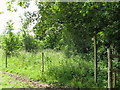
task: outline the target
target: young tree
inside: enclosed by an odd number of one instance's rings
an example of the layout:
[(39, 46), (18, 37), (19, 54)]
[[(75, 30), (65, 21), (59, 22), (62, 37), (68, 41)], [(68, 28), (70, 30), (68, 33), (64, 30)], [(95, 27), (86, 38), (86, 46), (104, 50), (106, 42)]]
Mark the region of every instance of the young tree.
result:
[(6, 68), (7, 66), (7, 58), (8, 56), (13, 54), (15, 50), (17, 50), (19, 47), (19, 37), (18, 39), (17, 34), (16, 36), (13, 32), (14, 29), (12, 20), (10, 20), (6, 23), (6, 25), (7, 23), (6, 28), (2, 36), (1, 42), (2, 46), (3, 51), (4, 50), (6, 57)]

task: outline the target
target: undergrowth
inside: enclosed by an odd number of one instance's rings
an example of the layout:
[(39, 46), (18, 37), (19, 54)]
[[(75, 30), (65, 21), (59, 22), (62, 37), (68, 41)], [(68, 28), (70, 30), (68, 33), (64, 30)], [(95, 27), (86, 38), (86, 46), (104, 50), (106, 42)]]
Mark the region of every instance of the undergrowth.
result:
[[(74, 87), (85, 88), (106, 88), (107, 86), (107, 65), (102, 61), (98, 63), (98, 82), (96, 85), (94, 82), (94, 74), (93, 65), (93, 61), (92, 59), (90, 60), (81, 59), (81, 55), (77, 55), (73, 57), (69, 58), (66, 57), (64, 53), (59, 51), (59, 52), (52, 50), (44, 50), (44, 58), (44, 74), (42, 75), (41, 69), (42, 59), (41, 61), (42, 56), (40, 51), (35, 53), (35, 52), (33, 53), (22, 51), (13, 56), (9, 56), (8, 61), (8, 68), (5, 68), (5, 57), (4, 52), (0, 57), (0, 61), (2, 64), (2, 71), (10, 71), (8, 72), (19, 74), (29, 78), (30, 79), (41, 82), (55, 85), (60, 86)], [(3, 52), (2, 49), (0, 52)]]

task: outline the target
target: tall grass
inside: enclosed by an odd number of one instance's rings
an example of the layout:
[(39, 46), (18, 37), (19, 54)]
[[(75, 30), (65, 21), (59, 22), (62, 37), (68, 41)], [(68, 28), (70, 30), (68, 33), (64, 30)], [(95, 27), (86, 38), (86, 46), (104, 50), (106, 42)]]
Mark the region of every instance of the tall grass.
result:
[[(3, 57), (0, 56), (1, 61), (0, 61), (2, 64), (2, 70), (5, 71), (9, 71), (13, 73), (19, 74), (34, 80), (51, 84), (51, 83), (58, 86), (59, 85), (66, 85), (69, 87), (77, 87), (84, 88), (89, 87), (87, 88), (103, 86), (106, 87), (105, 85), (101, 84), (102, 85), (96, 84), (95, 85), (93, 81), (94, 79), (93, 74), (94, 76), (93, 64), (92, 60), (89, 60), (81, 59), (81, 55), (77, 55), (71, 58), (67, 58), (63, 52), (61, 51), (58, 52), (53, 50), (45, 50), (41, 52), (44, 52), (45, 58), (45, 66), (44, 75), (42, 75), (41, 69), (42, 59), (41, 61), (42, 56), (40, 51), (35, 53), (33, 53), (22, 51), (15, 55), (9, 57), (8, 60), (8, 68), (5, 68), (5, 59), (4, 54), (2, 55)], [(100, 82), (104, 80), (100, 80), (99, 80)], [(3, 52), (2, 49), (1, 52)], [(102, 66), (104, 66), (103, 64)], [(107, 79), (103, 79), (105, 80)], [(105, 83), (106, 85), (106, 82)]]

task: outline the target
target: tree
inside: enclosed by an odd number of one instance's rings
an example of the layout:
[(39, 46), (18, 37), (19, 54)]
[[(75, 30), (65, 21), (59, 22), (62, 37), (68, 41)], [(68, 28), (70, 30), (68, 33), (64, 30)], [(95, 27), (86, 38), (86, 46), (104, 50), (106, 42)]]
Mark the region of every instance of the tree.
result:
[(33, 20), (34, 19), (30, 18), (32, 15), (33, 14), (29, 12), (25, 12), (24, 14), (24, 18), (25, 18), (24, 20), (21, 16), (22, 29), (21, 27), (20, 32), (22, 36), (22, 38), (23, 46), (27, 52), (34, 51), (36, 48), (37, 50), (37, 43), (34, 37), (35, 36), (30, 35), (30, 32), (32, 32), (32, 30), (29, 30), (29, 25), (30, 27), (31, 23)]
[(7, 55), (10, 55), (15, 52), (13, 51), (16, 50), (19, 48), (19, 37), (18, 39), (17, 34), (16, 36), (13, 32), (14, 29), (12, 20), (10, 20), (6, 23), (7, 25), (5, 31), (2, 36), (2, 47), (5, 51)]
[(15, 35), (12, 31), (14, 30), (13, 25), (12, 19), (11, 21), (10, 19), (7, 23), (7, 25), (4, 33), (3, 33), (1, 42), (2, 44), (2, 49), (4, 50), (6, 57), (6, 69), (7, 67), (7, 57), (13, 54), (15, 50), (17, 50), (19, 47), (19, 37), (18, 39), (17, 35)]
[[(54, 3), (47, 3), (39, 2), (38, 5), (39, 10), (38, 12), (39, 16), (38, 14), (39, 18), (36, 20), (38, 21), (33, 29), (37, 39), (38, 39), (44, 42), (45, 46), (45, 48), (50, 48), (54, 49), (55, 48), (60, 49), (61, 45), (59, 44), (61, 44), (61, 40), (63, 36), (62, 33), (62, 24), (58, 22), (58, 19), (56, 17), (57, 11), (56, 13), (57, 9), (58, 9), (56, 4)], [(54, 8), (53, 6), (54, 4)]]

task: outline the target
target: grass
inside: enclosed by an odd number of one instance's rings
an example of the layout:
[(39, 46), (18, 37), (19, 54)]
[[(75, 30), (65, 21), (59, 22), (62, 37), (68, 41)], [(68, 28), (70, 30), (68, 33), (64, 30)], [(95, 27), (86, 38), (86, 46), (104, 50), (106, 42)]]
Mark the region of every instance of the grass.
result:
[(0, 77), (0, 89), (5, 88), (21, 88), (34, 87), (32, 85), (28, 85), (23, 82), (17, 80), (13, 78), (6, 74), (1, 74)]
[[(106, 88), (107, 86), (107, 67), (106, 63), (101, 61), (101, 62), (98, 63), (98, 83), (96, 84), (94, 84), (94, 75), (93, 64), (92, 60), (86, 60), (81, 58), (81, 55), (77, 55), (71, 58), (67, 58), (64, 53), (59, 51), (59, 52), (52, 50), (44, 50), (45, 60), (45, 64), (44, 75), (42, 75), (41, 68), (42, 61), (41, 60), (42, 56), (40, 51), (35, 53), (30, 53), (23, 51), (22, 51), (15, 55), (8, 58), (8, 68), (5, 68), (5, 59), (4, 54), (0, 56), (1, 61), (0, 61), (2, 64), (2, 68), (1, 70), (5, 71), (9, 71), (13, 73), (22, 75), (36, 81), (47, 83), (59, 86), (59, 85), (62, 86), (66, 85), (68, 87), (72, 87), (89, 88)], [(3, 52), (2, 49), (0, 52)]]

